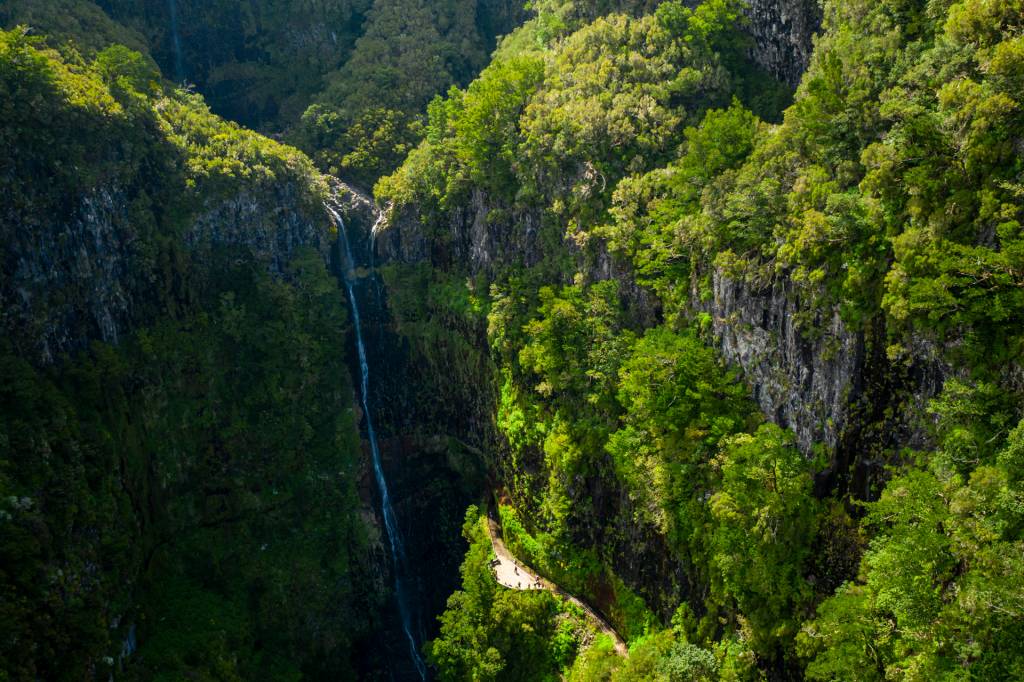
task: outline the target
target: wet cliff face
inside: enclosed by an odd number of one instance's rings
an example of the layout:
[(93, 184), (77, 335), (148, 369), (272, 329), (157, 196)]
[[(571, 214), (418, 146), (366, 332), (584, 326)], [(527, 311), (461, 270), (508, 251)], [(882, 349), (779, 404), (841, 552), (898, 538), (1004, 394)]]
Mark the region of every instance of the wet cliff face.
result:
[[(401, 303), (394, 300), (379, 266), (379, 244), (374, 244), (374, 230), (380, 215), (371, 199), (341, 183), (334, 183), (334, 203), (344, 221), (356, 269), (353, 290), (358, 301), (370, 378), (370, 401), (385, 476), (408, 562), (407, 586), (417, 638), (422, 641), (438, 636), (437, 617), (444, 609), (448, 596), (459, 587), (459, 567), (467, 547), (460, 531), (467, 506), (478, 502), (486, 490), (488, 469), (493, 452), (482, 442), (493, 435), (489, 378), (474, 370), (473, 356), (452, 353), (442, 338), (433, 338), (428, 353), (422, 339), (403, 327)], [(360, 679), (416, 679), (396, 607), (392, 604), (379, 615), (379, 628), (360, 647)], [(364, 426), (364, 465), (360, 487), (362, 499), (376, 530), (374, 566), (387, 590), (393, 583), (391, 558), (384, 545), (379, 493), (369, 466), (370, 454)], [(358, 372), (358, 361), (352, 338), (348, 342), (349, 367)], [(424, 298), (426, 291), (403, 292), (416, 299)], [(448, 363), (445, 372), (438, 362)]]

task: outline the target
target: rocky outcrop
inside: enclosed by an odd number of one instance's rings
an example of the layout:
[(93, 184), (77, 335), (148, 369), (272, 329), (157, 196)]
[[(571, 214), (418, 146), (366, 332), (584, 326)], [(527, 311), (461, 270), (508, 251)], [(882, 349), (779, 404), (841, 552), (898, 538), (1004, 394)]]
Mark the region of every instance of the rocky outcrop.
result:
[(373, 239), (381, 218), (381, 213), (372, 198), (350, 185), (336, 179), (332, 178), (330, 182), (331, 194), (331, 205), (343, 219), (346, 225), (351, 228), (349, 238), (353, 244), (360, 243), (367, 238)]
[(489, 271), (500, 261), (515, 260), (528, 267), (538, 263), (542, 256), (539, 240), (540, 219), (535, 209), (509, 209), (492, 200), (483, 189), (473, 188), (464, 202), (452, 208), (442, 221), (439, 228), (428, 228), (421, 219), (418, 206), (405, 206), (398, 209), (385, 208), (387, 229), (380, 232), (377, 241), (377, 249), (382, 258), (408, 263), (428, 260), (439, 266), (454, 266), (476, 272)]
[(57, 354), (84, 345), (92, 338), (116, 344), (124, 320), (130, 316), (132, 303), (128, 254), (136, 248), (136, 237), (128, 217), (126, 195), (119, 187), (111, 187), (82, 196), (74, 206), (69, 217), (62, 219), (52, 215), (18, 215), (13, 213), (2, 216), (5, 244), (0, 292), (0, 323), (9, 339), (26, 345), (44, 362), (51, 362)]
[(822, 10), (817, 0), (750, 0), (745, 13), (749, 20), (747, 29), (754, 41), (750, 53), (754, 61), (794, 89), (808, 65), (813, 48), (813, 37), (820, 28), (822, 19)]
[(185, 243), (195, 255), (204, 255), (214, 248), (225, 246), (239, 249), (256, 259), (267, 263), (271, 271), (277, 274), (284, 274), (288, 263), (300, 248), (313, 247), (326, 257), (330, 247), (329, 224), (325, 216), (302, 209), (302, 193), (293, 183), (275, 185), (271, 191), (262, 193), (244, 191), (228, 199), (215, 203), (193, 220), (185, 236)]
[(942, 359), (942, 349), (923, 339), (913, 338), (901, 359), (889, 359), (884, 351), (886, 341), (881, 319), (863, 329), (853, 329), (843, 320), (837, 307), (819, 309), (801, 297), (785, 276), (757, 284), (735, 279), (716, 269), (708, 275), (711, 282), (710, 296), (701, 294), (696, 276), (691, 287), (691, 310), (709, 315), (712, 342), (725, 360), (741, 368), (755, 401), (768, 419), (795, 432), (799, 448), (809, 456), (816, 445), (823, 445), (845, 466), (869, 449), (864, 441), (869, 431), (880, 445), (926, 446), (929, 437), (923, 418), (929, 400), (940, 392), (945, 381), (957, 372)]
[(823, 443), (834, 450), (847, 421), (847, 407), (852, 395), (859, 393), (858, 383), (864, 364), (864, 341), (862, 335), (849, 330), (835, 308), (819, 312), (809, 324), (797, 325), (802, 311), (801, 302), (785, 278), (756, 288), (735, 280), (716, 270), (711, 274), (713, 295), (704, 301), (694, 287), (691, 303), (693, 310), (710, 314), (715, 344), (725, 360), (742, 368), (756, 401), (764, 414), (776, 423), (793, 429), (802, 450), (809, 452), (814, 443)]
[[(46, 364), (63, 354), (79, 350), (95, 340), (116, 344), (139, 315), (141, 301), (153, 298), (155, 288), (167, 286), (167, 263), (161, 263), (155, 241), (132, 211), (137, 197), (120, 186), (108, 186), (66, 201), (62, 214), (12, 211), (0, 216), (0, 233), (6, 239), (0, 281), (0, 327), (22, 352)], [(304, 207), (303, 191), (293, 184), (281, 183), (268, 192), (241, 191), (227, 198), (209, 201), (190, 221), (181, 240), (188, 260), (201, 264), (215, 247), (226, 246), (267, 263), (271, 270), (280, 274), (299, 247), (313, 247), (326, 255), (330, 245), (327, 218)]]

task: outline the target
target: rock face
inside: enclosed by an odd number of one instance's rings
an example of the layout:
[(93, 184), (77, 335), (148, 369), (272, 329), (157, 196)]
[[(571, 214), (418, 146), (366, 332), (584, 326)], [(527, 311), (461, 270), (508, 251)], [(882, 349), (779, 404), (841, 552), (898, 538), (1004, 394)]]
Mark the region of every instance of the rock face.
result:
[[(67, 201), (62, 215), (32, 213), (3, 215), (0, 231), (6, 242), (0, 282), (0, 327), (23, 352), (44, 363), (51, 363), (61, 354), (85, 348), (93, 339), (115, 344), (139, 316), (144, 301), (152, 299), (157, 286), (167, 288), (163, 278), (175, 277), (152, 237), (143, 234), (130, 209), (137, 198), (118, 186), (109, 186)], [(201, 260), (214, 247), (229, 246), (268, 263), (270, 270), (280, 273), (299, 247), (312, 247), (327, 255), (330, 230), (326, 218), (303, 207), (298, 188), (284, 182), (263, 193), (242, 191), (225, 199), (211, 200), (189, 224), (180, 240), (189, 259)]]
[(529, 267), (540, 261), (542, 255), (538, 237), (540, 221), (537, 211), (529, 209), (508, 209), (492, 201), (485, 191), (474, 187), (465, 202), (452, 208), (444, 220), (444, 229), (430, 231), (421, 223), (416, 206), (405, 207), (399, 211), (385, 210), (388, 229), (381, 232), (377, 240), (378, 253), (384, 258), (409, 263), (428, 260), (439, 266), (457, 266), (475, 272), (487, 271), (501, 261), (514, 259)]
[(129, 253), (134, 247), (135, 235), (128, 218), (126, 195), (116, 186), (78, 198), (68, 218), (62, 220), (50, 215), (28, 217), (9, 215), (3, 217), (5, 241), (3, 278), (0, 282), (0, 322), (8, 337), (25, 343), (45, 362), (50, 362), (60, 352), (83, 346), (88, 339), (97, 339), (116, 344), (120, 327), (131, 312)]
[(795, 88), (808, 65), (813, 47), (813, 36), (821, 28), (822, 10), (817, 0), (749, 0), (749, 6), (745, 13), (749, 19), (748, 30), (755, 42), (750, 55), (759, 64), (782, 81)]
[(260, 194), (246, 191), (213, 205), (194, 220), (185, 236), (185, 243), (195, 254), (201, 254), (213, 248), (224, 246), (237, 248), (268, 264), (271, 271), (277, 274), (284, 274), (288, 263), (299, 248), (313, 247), (326, 257), (330, 247), (329, 226), (325, 215), (302, 209), (300, 191), (291, 183), (275, 185), (272, 191)]
[(957, 373), (943, 361), (941, 349), (921, 338), (914, 341), (900, 360), (890, 360), (885, 353), (884, 321), (877, 320), (865, 329), (853, 329), (843, 321), (837, 308), (815, 312), (784, 276), (759, 285), (735, 280), (718, 270), (711, 272), (711, 297), (701, 295), (695, 281), (691, 289), (691, 310), (710, 316), (713, 343), (726, 361), (741, 368), (759, 407), (769, 420), (794, 431), (801, 451), (810, 456), (815, 445), (824, 445), (833, 456), (833, 464), (848, 465), (866, 450), (867, 431), (881, 445), (926, 446), (929, 437), (922, 419), (929, 400), (940, 392), (945, 380)]
[(859, 381), (864, 364), (864, 342), (863, 335), (849, 331), (836, 309), (818, 315), (808, 327), (814, 330), (800, 329), (796, 322), (801, 306), (785, 279), (757, 288), (734, 281), (718, 270), (711, 274), (713, 296), (705, 302), (695, 290), (690, 300), (693, 310), (711, 315), (713, 335), (718, 349), (727, 361), (742, 368), (759, 408), (774, 422), (793, 429), (802, 450), (809, 453), (815, 441), (835, 448), (846, 425), (848, 401), (860, 392)]

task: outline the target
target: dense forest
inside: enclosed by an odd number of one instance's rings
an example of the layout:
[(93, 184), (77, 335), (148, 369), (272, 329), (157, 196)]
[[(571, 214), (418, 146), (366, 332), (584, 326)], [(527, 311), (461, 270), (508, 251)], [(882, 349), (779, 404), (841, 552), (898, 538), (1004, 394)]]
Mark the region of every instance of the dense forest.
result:
[[(324, 0), (9, 0), (0, 7), (0, 306), (0, 680), (174, 680), (422, 679), (408, 658), (407, 637), (437, 680), (1024, 680), (1024, 5), (1018, 0), (599, 0)], [(550, 589), (512, 589), (498, 584), (494, 535)], [(371, 472), (379, 463), (388, 480), (413, 584), (405, 586), (384, 491)]]

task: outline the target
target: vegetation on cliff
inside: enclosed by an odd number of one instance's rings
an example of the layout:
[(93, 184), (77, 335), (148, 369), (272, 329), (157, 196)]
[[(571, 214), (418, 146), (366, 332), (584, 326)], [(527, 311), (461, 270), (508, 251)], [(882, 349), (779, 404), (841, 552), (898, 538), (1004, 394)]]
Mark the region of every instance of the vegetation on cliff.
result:
[[(537, 16), (503, 42), (490, 65), (469, 87), (431, 104), (426, 139), (376, 190), (397, 229), (420, 231), (436, 267), (459, 273), (460, 236), (449, 228), (468, 205), (486, 218), (488, 238), (517, 248), (471, 261), (470, 294), (487, 305), (498, 398), (497, 425), (510, 446), (501, 471), (523, 522), (505, 526), (531, 563), (626, 619), (649, 629), (633, 636), (636, 652), (660, 661), (681, 646), (704, 647), (722, 680), (804, 674), (813, 679), (1006, 679), (1021, 675), (1024, 655), (1016, 641), (1024, 609), (1014, 586), (1024, 574), (1019, 451), (1022, 292), (1021, 95), (1023, 9), (1015, 2), (891, 2), (826, 3), (824, 30), (793, 103), (774, 126), (771, 104), (783, 101), (738, 57), (737, 4), (710, 1), (691, 11), (671, 1), (638, 16), (582, 14), (571, 4), (537, 3)], [(864, 400), (885, 406), (878, 422), (857, 427), (887, 433), (876, 441), (863, 437), (859, 457), (890, 465), (867, 491), (836, 484), (855, 471), (824, 475), (836, 454), (824, 445), (799, 451), (790, 433), (758, 417), (741, 379), (701, 343), (711, 339), (707, 312), (715, 276), (751, 288), (782, 282), (798, 305), (795, 332), (810, 339), (823, 333), (817, 321), (833, 314), (876, 346), (893, 378), (926, 361), (945, 367), (945, 387), (923, 410), (898, 395), (866, 394)], [(669, 570), (646, 573), (631, 557), (639, 541), (671, 553)], [(927, 434), (927, 445), (909, 450), (899, 437), (901, 409)], [(618, 573), (660, 617), (620, 607)], [(628, 679), (629, 664), (611, 662), (592, 678)], [(644, 679), (676, 679), (667, 667), (638, 675)], [(516, 661), (496, 676), (517, 676)], [(589, 652), (579, 665), (597, 665)]]
[[(519, 13), (501, 0), (149, 1), (12, 0), (0, 8), (0, 23), (37, 26), (0, 31), (0, 227), (0, 324), (0, 679), (342, 679), (356, 676), (359, 647), (380, 625), (384, 596), (367, 570), (372, 547), (356, 494), (360, 444), (344, 356), (345, 300), (324, 266), (326, 184), (317, 167), (375, 187), (394, 234), (376, 235), (394, 259), (379, 269), (404, 369), (417, 404), (388, 406), (390, 420), (437, 441), (431, 452), (474, 482), (491, 466), (507, 547), (602, 612), (631, 645), (626, 659), (550, 593), (504, 591), (486, 571), (491, 549), (477, 507), (467, 513), (462, 581), (424, 651), (442, 680), (998, 680), (1024, 678), (1024, 325), (1024, 7), (1019, 0), (824, 0), (824, 27), (795, 94), (753, 62), (742, 0), (533, 1), (528, 21), (490, 47)], [(785, 410), (759, 412), (763, 390), (805, 395), (814, 368), (853, 347), (858, 358), (836, 404), (809, 406), (836, 438), (816, 444)], [(785, 307), (755, 309), (763, 324), (720, 305), (724, 290)], [(222, 119), (213, 111), (286, 137), (313, 157)], [(733, 367), (716, 351), (723, 328), (734, 337)], [(169, 86), (184, 75), (207, 97)], [(769, 380), (742, 370), (774, 361)]]
[(261, 131), (285, 134), (291, 143), (305, 150), (323, 170), (368, 187), (383, 173), (392, 171), (421, 139), (426, 102), (454, 84), (465, 84), (483, 68), (497, 36), (511, 29), (522, 15), (520, 4), (506, 0), (448, 0), (442, 3), (404, 0), (335, 0), (313, 3), (296, 0), (209, 1), (163, 0), (10, 0), (0, 7), (0, 27), (30, 26), (53, 47), (78, 51), (90, 57), (110, 45), (123, 45), (153, 57), (167, 78), (194, 84), (216, 114)]
[[(265, 255), (240, 243), (194, 254), (183, 239), (197, 216), (233, 198), (292, 186), (296, 213), (314, 207), (319, 220), (324, 181), (301, 153), (214, 117), (197, 96), (163, 89), (151, 61), (123, 47), (106, 47), (88, 62), (66, 47), (62, 56), (19, 30), (0, 33), (0, 139), (5, 149), (0, 175), (5, 201), (2, 217), (4, 328), (0, 357), (0, 675), (6, 680), (107, 678), (112, 672), (125, 679), (287, 679), (352, 676), (353, 642), (368, 633), (380, 597), (367, 570), (367, 536), (355, 494), (360, 446), (342, 348), (347, 325), (343, 297), (314, 244), (290, 252), (283, 276), (271, 276)], [(96, 340), (41, 364), (36, 325), (60, 305), (74, 316), (105, 318), (70, 274), (77, 266), (91, 272), (129, 270), (120, 292), (133, 297), (130, 327), (114, 346)], [(121, 252), (95, 215), (79, 211), (78, 200), (106, 192), (124, 202), (130, 238)], [(18, 252), (34, 228), (42, 242), (74, 240), (76, 220), (107, 247), (75, 249), (76, 263), (46, 261), (45, 254)], [(49, 289), (32, 302), (36, 318), (15, 318), (16, 290), (35, 293), (32, 268), (45, 268)]]

